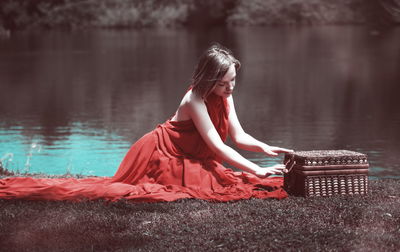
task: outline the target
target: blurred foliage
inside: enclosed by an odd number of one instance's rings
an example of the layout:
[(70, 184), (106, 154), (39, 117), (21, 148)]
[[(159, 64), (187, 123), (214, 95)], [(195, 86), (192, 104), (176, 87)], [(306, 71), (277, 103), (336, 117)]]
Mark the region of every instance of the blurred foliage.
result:
[(340, 1), (318, 0), (289, 0), (285, 1), (273, 0), (222, 0), (218, 1), (208, 0), (199, 1), (193, 0), (50, 0), (1, 0), (0, 5), (0, 25), (10, 30), (40, 28), (70, 28), (68, 29), (91, 27), (115, 28), (128, 27), (166, 27), (188, 25), (192, 26), (223, 25), (227, 24), (234, 25), (260, 25), (283, 24), (336, 24), (381, 22), (382, 20), (386, 23), (400, 22), (397, 13), (399, 13), (400, 0), (344, 0)]
[(101, 0), (33, 0), (29, 1), (23, 0), (5, 0), (0, 3), (0, 24), (11, 30), (18, 29), (35, 28), (39, 27), (50, 28), (56, 27), (60, 28), (113, 27), (119, 28), (124, 27), (157, 27), (180, 26), (186, 24), (196, 25), (206, 20), (210, 24), (223, 23), (229, 10), (229, 6), (233, 7), (234, 0), (224, 0), (216, 2), (209, 0), (202, 1), (188, 0)]
[(228, 18), (228, 23), (244, 25), (299, 24), (372, 24), (383, 23), (387, 24), (391, 23), (398, 22), (393, 16), (389, 17), (387, 8), (384, 8), (384, 3), (390, 1), (389, 5), (392, 7), (392, 13), (397, 4), (397, 12), (399, 14), (400, 0), (373, 0), (369, 1), (361, 0), (343, 0), (339, 1), (319, 0), (289, 0), (285, 1), (275, 0), (238, 0), (235, 10)]

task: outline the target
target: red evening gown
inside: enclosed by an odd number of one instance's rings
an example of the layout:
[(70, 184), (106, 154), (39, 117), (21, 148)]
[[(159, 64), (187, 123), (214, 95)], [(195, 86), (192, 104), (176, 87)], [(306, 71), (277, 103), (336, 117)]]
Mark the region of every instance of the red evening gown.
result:
[[(104, 199), (113, 201), (121, 199), (127, 199), (141, 202), (172, 201), (185, 198), (194, 198), (215, 201), (227, 201), (252, 198), (283, 198), (287, 196), (286, 192), (282, 189), (282, 178), (278, 177), (261, 179), (254, 175), (241, 172), (235, 172), (224, 167), (219, 160), (202, 139), (191, 120), (183, 121), (174, 121), (168, 120), (138, 140), (129, 150), (116, 173), (113, 177), (93, 177), (81, 179), (69, 178), (56, 179), (52, 178), (11, 177), (0, 180), (0, 198), (7, 199), (21, 198), (35, 200), (67, 200), (76, 201), (83, 200)], [(228, 105), (225, 99), (213, 94), (208, 97), (207, 105), (208, 113), (222, 140), (226, 140), (228, 132)]]

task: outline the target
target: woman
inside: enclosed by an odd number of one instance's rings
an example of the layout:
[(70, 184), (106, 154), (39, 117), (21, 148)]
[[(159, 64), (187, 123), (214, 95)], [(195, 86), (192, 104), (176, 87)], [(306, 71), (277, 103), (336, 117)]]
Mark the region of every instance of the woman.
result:
[[(115, 201), (122, 198), (140, 201), (171, 201), (184, 198), (194, 198), (217, 201), (227, 201), (254, 197), (261, 198), (282, 198), (287, 196), (281, 187), (282, 178), (266, 178), (271, 174), (282, 174), (284, 165), (262, 168), (242, 156), (224, 143), (228, 135), (238, 147), (246, 150), (262, 152), (272, 157), (292, 150), (270, 146), (255, 139), (243, 131), (237, 117), (232, 96), (235, 85), (236, 72), (240, 67), (240, 63), (229, 50), (219, 45), (212, 45), (201, 57), (194, 73), (191, 86), (183, 98), (174, 116), (140, 139), (131, 147), (113, 178), (58, 179), (11, 178), (0, 181), (0, 198), (25, 198), (63, 200), (78, 200), (84, 198), (92, 199), (103, 198)], [(222, 166), (221, 161), (225, 161), (246, 172), (235, 172)]]

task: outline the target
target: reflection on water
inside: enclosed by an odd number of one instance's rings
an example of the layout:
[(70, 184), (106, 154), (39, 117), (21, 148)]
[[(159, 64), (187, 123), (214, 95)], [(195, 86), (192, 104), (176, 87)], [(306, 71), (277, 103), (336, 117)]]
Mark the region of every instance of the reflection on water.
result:
[(107, 132), (103, 130), (91, 128), (80, 123), (75, 123), (68, 127), (58, 127), (55, 135), (44, 137), (42, 128), (38, 127), (29, 128), (27, 127), (10, 127), (6, 130), (0, 130), (0, 138), (2, 153), (2, 163), (5, 168), (22, 172), (61, 174), (67, 173), (106, 176), (110, 176), (114, 173), (111, 168), (117, 167), (125, 152), (130, 147), (130, 143), (114, 133)]
[[(400, 177), (400, 115), (398, 98), (400, 70), (399, 28), (377, 35), (364, 27), (341, 27), (244, 28), (199, 30), (96, 31), (81, 33), (49, 32), (30, 34), (17, 34), (9, 39), (0, 40), (0, 158), (4, 157), (3, 163), (14, 169), (60, 174), (67, 172), (111, 176), (132, 142), (173, 114), (187, 86), (198, 56), (211, 41), (217, 41), (231, 48), (244, 65), (239, 73), (235, 95), (236, 108), (244, 128), (258, 138), (269, 143), (301, 150), (318, 149), (349, 149), (368, 153), (370, 160), (372, 177)], [(261, 165), (268, 165), (282, 160), (266, 158), (258, 154), (241, 152)], [(13, 153), (12, 161), (7, 153)]]

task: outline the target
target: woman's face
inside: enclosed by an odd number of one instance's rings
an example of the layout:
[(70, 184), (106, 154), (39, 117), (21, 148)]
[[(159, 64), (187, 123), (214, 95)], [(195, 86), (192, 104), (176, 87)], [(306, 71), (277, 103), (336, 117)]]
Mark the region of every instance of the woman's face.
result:
[(236, 69), (234, 64), (232, 64), (222, 79), (218, 81), (215, 85), (213, 92), (215, 94), (222, 97), (227, 98), (231, 95), (235, 86)]

